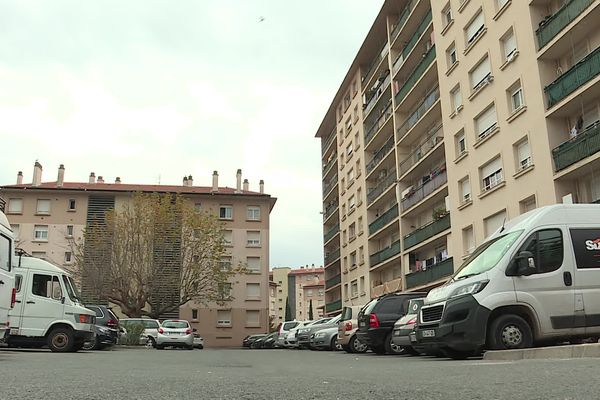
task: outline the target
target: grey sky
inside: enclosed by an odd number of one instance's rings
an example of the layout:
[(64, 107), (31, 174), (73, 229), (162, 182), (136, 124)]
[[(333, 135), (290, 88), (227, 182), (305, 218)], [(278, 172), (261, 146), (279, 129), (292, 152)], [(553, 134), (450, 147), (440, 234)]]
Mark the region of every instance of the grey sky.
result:
[(271, 266), (322, 263), (322, 243), (320, 147), (313, 135), (383, 1), (351, 0), (261, 1), (257, 0), (135, 1), (39, 1), (15, 0), (0, 2), (0, 136), (5, 150), (0, 157), (0, 184), (14, 183), (18, 169), (24, 172), (26, 181), (30, 183), (34, 160), (39, 159), (44, 168), (43, 181), (55, 180), (58, 164), (65, 163), (67, 181), (86, 181), (91, 170), (110, 181), (119, 175), (127, 183), (158, 183), (179, 185), (184, 174), (194, 175), (194, 185), (210, 185), (212, 170), (219, 170), (220, 185), (235, 186), (235, 172), (240, 167), (252, 190), (258, 190), (258, 179), (265, 179), (265, 191), (279, 198), (271, 218)]

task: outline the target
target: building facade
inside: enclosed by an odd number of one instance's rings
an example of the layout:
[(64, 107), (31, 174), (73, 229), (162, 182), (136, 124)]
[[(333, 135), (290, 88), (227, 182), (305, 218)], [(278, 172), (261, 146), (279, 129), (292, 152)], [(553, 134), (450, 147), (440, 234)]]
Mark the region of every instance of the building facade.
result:
[(312, 310), (313, 320), (324, 316), (325, 294), (324, 269), (321, 267), (313, 267), (303, 266), (296, 269), (292, 269), (288, 267), (277, 267), (272, 270), (270, 274), (270, 279), (272, 286), (272, 292), (275, 297), (275, 305), (273, 315), (274, 326), (276, 326), (285, 320), (285, 307), (286, 301), (288, 301), (292, 318), (298, 320), (308, 320), (310, 314), (309, 309), (312, 303)]
[(600, 0), (545, 1), (477, 0), (386, 0), (332, 102), (316, 134), (321, 141), (323, 173), (323, 216), (326, 292), (326, 313), (336, 313), (343, 304), (362, 304), (382, 294), (405, 290), (427, 290), (444, 282), (483, 239), (500, 227), (503, 221), (540, 206), (560, 202), (597, 202), (600, 198), (599, 106), (600, 92), (600, 38), (592, 23), (600, 16)]
[(250, 191), (247, 180), (241, 183), (241, 170), (237, 170), (237, 188), (219, 187), (216, 170), (213, 176), (213, 186), (194, 186), (191, 176), (185, 178), (181, 186), (124, 184), (117, 178), (114, 183), (107, 183), (99, 176), (97, 180), (93, 172), (86, 183), (64, 181), (64, 166), (59, 168), (57, 181), (42, 182), (42, 166), (36, 162), (32, 183), (24, 184), (22, 172), (18, 174), (17, 184), (1, 186), (0, 196), (7, 202), (6, 211), (11, 225), (18, 238), (17, 245), (31, 255), (46, 259), (70, 271), (74, 265), (72, 242), (82, 240), (87, 221), (100, 211), (117, 207), (131, 200), (133, 194), (137, 192), (177, 193), (192, 202), (196, 208), (216, 214), (223, 223), (227, 251), (220, 263), (231, 265), (242, 263), (247, 266), (249, 273), (231, 277), (229, 288), (231, 300), (222, 305), (203, 306), (199, 304), (189, 303), (181, 307), (178, 312), (164, 316), (188, 319), (205, 339), (207, 346), (239, 346), (243, 338), (249, 334), (267, 332), (269, 324), (269, 282), (268, 278), (269, 262), (269, 216), (276, 199), (264, 193), (262, 181), (258, 192)]

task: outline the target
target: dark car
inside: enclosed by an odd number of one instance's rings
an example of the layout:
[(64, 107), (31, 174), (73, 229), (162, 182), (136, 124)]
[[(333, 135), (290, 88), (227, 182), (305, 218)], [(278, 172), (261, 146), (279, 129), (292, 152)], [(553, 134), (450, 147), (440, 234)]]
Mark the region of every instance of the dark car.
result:
[(119, 332), (119, 321), (115, 314), (107, 306), (101, 305), (86, 305), (85, 307), (95, 312), (96, 315), (95, 334), (92, 340), (85, 343), (83, 349), (88, 350), (100, 350), (109, 346), (115, 345), (117, 343)]
[(242, 343), (243, 347), (251, 347), (252, 342), (265, 336), (267, 335), (265, 334), (257, 334), (253, 335), (249, 335), (244, 338)]
[(277, 332), (267, 335), (263, 336), (255, 340), (250, 344), (250, 348), (253, 349), (258, 349), (273, 348), (275, 342), (277, 338)]
[(408, 312), (408, 304), (411, 299), (423, 297), (427, 294), (416, 292), (409, 293), (389, 294), (373, 300), (364, 307), (357, 316), (358, 324), (357, 336), (361, 342), (366, 344), (374, 352), (378, 354), (401, 354), (403, 350), (392, 342), (394, 323)]

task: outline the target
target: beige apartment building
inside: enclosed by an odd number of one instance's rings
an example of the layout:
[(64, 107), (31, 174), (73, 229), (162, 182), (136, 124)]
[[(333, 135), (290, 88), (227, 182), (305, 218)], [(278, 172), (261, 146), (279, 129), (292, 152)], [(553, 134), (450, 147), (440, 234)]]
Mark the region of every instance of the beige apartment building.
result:
[(538, 206), (562, 202), (597, 202), (600, 198), (600, 135), (599, 114), (600, 82), (600, 34), (592, 25), (600, 16), (600, 0), (488, 0), (386, 0), (333, 100), (316, 134), (322, 144), (325, 275), (326, 279), (326, 313), (335, 313), (344, 304), (365, 304), (370, 298), (402, 290), (427, 290), (444, 282), (470, 252), (505, 221)]
[(269, 215), (277, 200), (264, 192), (264, 183), (260, 182), (259, 191), (250, 191), (248, 180), (242, 181), (241, 169), (237, 171), (235, 188), (219, 186), (217, 171), (212, 176), (212, 186), (194, 186), (192, 176), (185, 177), (181, 186), (167, 185), (143, 185), (122, 183), (119, 178), (109, 183), (91, 173), (87, 182), (65, 182), (65, 169), (61, 164), (56, 181), (42, 181), (42, 165), (35, 163), (32, 183), (23, 183), (23, 174), (19, 172), (16, 185), (0, 186), (0, 195), (6, 202), (6, 214), (18, 238), (18, 247), (35, 256), (46, 259), (69, 270), (73, 268), (74, 256), (70, 245), (73, 240), (81, 240), (87, 221), (99, 213), (129, 201), (135, 192), (178, 193), (193, 202), (196, 208), (214, 212), (224, 224), (224, 234), (227, 245), (227, 255), (220, 261), (224, 265), (244, 263), (251, 272), (233, 277), (228, 288), (230, 300), (223, 305), (212, 305), (208, 307), (191, 303), (181, 307), (178, 312), (163, 317), (188, 319), (205, 339), (207, 346), (239, 346), (243, 338), (249, 334), (267, 332), (269, 324)]
[(321, 267), (308, 266), (309, 265), (294, 269), (287, 267), (275, 267), (270, 273), (270, 279), (271, 291), (270, 295), (274, 297), (275, 307), (272, 307), (274, 325), (276, 326), (285, 320), (285, 308), (286, 300), (289, 301), (290, 309), (292, 317), (297, 320), (305, 320), (309, 319), (309, 309), (312, 303), (313, 318), (316, 319), (324, 316), (325, 295), (324, 269)]

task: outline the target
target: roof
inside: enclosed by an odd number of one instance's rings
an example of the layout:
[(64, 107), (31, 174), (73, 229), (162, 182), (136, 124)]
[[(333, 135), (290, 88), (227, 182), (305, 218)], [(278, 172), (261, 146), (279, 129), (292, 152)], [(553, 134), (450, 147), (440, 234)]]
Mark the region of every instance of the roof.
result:
[(324, 273), (324, 269), (322, 267), (318, 267), (316, 268), (304, 268), (294, 269), (290, 271), (288, 275), (294, 275), (313, 274), (317, 274)]
[(15, 266), (19, 266), (20, 261), (20, 268), (29, 269), (34, 269), (49, 272), (63, 274), (67, 274), (67, 272), (51, 263), (45, 260), (38, 258), (27, 256), (20, 257), (14, 257), (13, 260)]

